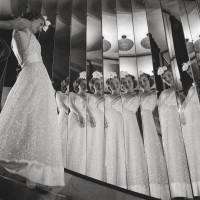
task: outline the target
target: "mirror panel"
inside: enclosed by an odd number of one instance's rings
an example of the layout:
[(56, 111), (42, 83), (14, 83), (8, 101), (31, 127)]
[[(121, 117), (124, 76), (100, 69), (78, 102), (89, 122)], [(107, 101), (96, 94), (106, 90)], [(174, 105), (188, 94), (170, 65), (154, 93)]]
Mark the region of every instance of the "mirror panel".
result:
[(127, 189), (127, 170), (126, 161), (125, 146), (124, 135), (123, 122), (122, 103), (120, 93), (121, 93), (120, 80), (119, 52), (118, 47), (118, 34), (117, 25), (116, 4), (115, 0), (108, 1), (106, 0), (102, 0), (102, 24), (103, 46), (103, 60), (104, 82), (104, 87), (105, 109), (105, 133), (106, 137), (105, 158), (106, 178), (106, 182)]
[[(187, 60), (186, 61), (183, 70), (183, 74), (188, 77), (190, 78), (190, 86), (193, 82), (196, 86), (196, 89), (199, 97), (200, 85), (200, 74), (199, 61), (200, 57), (199, 56), (200, 54), (198, 50), (198, 40), (199, 42), (198, 35), (198, 30), (195, 28), (198, 26), (199, 22), (199, 16), (197, 13), (197, 8), (195, 2), (193, 1), (187, 2), (189, 1), (178, 1), (179, 11), (181, 17), (181, 21), (183, 25), (183, 29), (185, 37), (186, 45), (186, 47), (189, 59)], [(189, 90), (190, 87), (188, 89)]]
[[(158, 101), (159, 121), (160, 119), (163, 148), (167, 166), (167, 172), (168, 178), (171, 198), (179, 197), (180, 195), (187, 198), (192, 198), (192, 192), (190, 182), (190, 174), (188, 170), (188, 165), (187, 156), (185, 152), (185, 146), (182, 133), (182, 130), (179, 113), (180, 99), (177, 91), (182, 90), (182, 85), (180, 81), (180, 77), (177, 78), (177, 74), (178, 74), (176, 57), (174, 57), (175, 53), (173, 46), (174, 45), (172, 37), (170, 30), (169, 21), (167, 21), (160, 6), (164, 2), (156, 1), (153, 2), (148, 0), (145, 3), (147, 14), (147, 18), (149, 31), (161, 52), (157, 51), (158, 56), (152, 55), (155, 75), (156, 74), (155, 79), (161, 79), (163, 83), (162, 88), (156, 88), (160, 90), (158, 93), (159, 97)], [(184, 183), (184, 192), (181, 188), (180, 190), (174, 185), (175, 181), (177, 186), (183, 187)], [(154, 59), (158, 59), (156, 63)], [(153, 47), (152, 50), (153, 53)]]
[(102, 34), (101, 11), (101, 0), (88, 0), (87, 3), (87, 49), (86, 53), (87, 57), (87, 84), (88, 88), (87, 93), (87, 116), (88, 114), (87, 123), (87, 160), (86, 175), (101, 181), (105, 181), (105, 145), (104, 122), (104, 110), (103, 72), (103, 64), (102, 55), (103, 51), (102, 40)]
[(68, 125), (69, 103), (69, 72), (70, 66), (69, 68), (70, 52), (70, 38), (71, 16), (72, 0), (58, 0), (57, 12), (56, 19), (56, 25), (55, 30), (54, 44), (53, 71), (53, 75), (52, 80), (54, 88), (56, 91), (56, 99), (58, 110), (58, 119), (59, 127), (61, 138), (62, 153), (64, 165), (66, 169), (67, 155), (67, 151), (68, 129)]
[(67, 152), (67, 161), (66, 165), (67, 169), (69, 169), (82, 174), (86, 174), (87, 153), (86, 149), (87, 139), (87, 134), (86, 130), (87, 126), (86, 111), (86, 93), (87, 89), (86, 76), (86, 39), (87, 5), (87, 0), (73, 0), (72, 7), (71, 30), (71, 34), (70, 38), (71, 42), (70, 59), (70, 72), (69, 99), (69, 103), (70, 111), (68, 119), (68, 129)]
[(57, 0), (43, 0), (42, 7), (41, 11), (42, 15), (47, 17), (47, 19), (50, 23), (47, 30), (46, 31), (42, 30), (39, 35), (39, 41), (41, 45), (41, 53), (45, 67), (46, 67), (49, 75), (52, 80), (53, 63), (54, 51), (54, 43), (56, 19), (57, 7)]
[[(157, 89), (155, 83), (154, 75), (153, 58), (155, 61), (155, 66), (159, 61), (159, 49), (154, 44), (154, 49), (152, 48), (153, 46), (152, 36), (148, 26), (147, 13), (146, 15), (145, 3), (140, 2), (132, 0), (132, 8), (133, 16), (134, 32), (136, 43), (136, 53), (138, 73), (138, 87), (139, 91), (138, 95), (140, 99), (140, 107), (141, 121), (143, 141), (143, 150), (145, 154), (145, 161), (147, 162), (143, 164), (143, 170), (147, 170), (145, 177), (143, 172), (145, 183), (146, 189), (148, 185), (149, 195), (156, 198), (165, 199), (170, 199), (170, 194), (168, 182), (168, 177), (165, 159), (161, 140), (160, 125), (158, 110)], [(156, 63), (156, 58), (158, 59)], [(146, 163), (146, 168), (144, 167)], [(157, 186), (155, 190), (155, 185)], [(139, 146), (142, 148), (142, 145)]]

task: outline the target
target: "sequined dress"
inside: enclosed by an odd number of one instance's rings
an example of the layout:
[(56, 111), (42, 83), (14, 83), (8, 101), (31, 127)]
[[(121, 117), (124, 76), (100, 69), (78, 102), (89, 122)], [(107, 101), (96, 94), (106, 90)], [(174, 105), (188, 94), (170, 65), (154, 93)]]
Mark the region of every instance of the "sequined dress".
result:
[(151, 196), (161, 199), (170, 199), (170, 195), (168, 179), (166, 163), (160, 138), (159, 138), (154, 121), (153, 114), (154, 109), (157, 105), (157, 97), (156, 93), (150, 93), (152, 94), (145, 95), (141, 95), (141, 112), (142, 116), (143, 132), (144, 144), (146, 157), (147, 161), (149, 178), (150, 192)]
[(189, 168), (191, 179), (193, 191), (194, 196), (200, 196), (200, 114), (199, 99), (196, 90), (195, 86), (192, 86), (189, 91), (187, 97), (189, 99), (184, 110), (184, 114), (186, 123), (185, 125), (182, 125), (183, 129), (183, 134), (186, 150), (188, 161)]
[[(61, 142), (62, 152), (64, 166), (66, 169), (67, 155), (67, 147), (68, 131), (68, 113), (63, 107), (63, 106), (58, 103), (57, 102), (58, 106), (58, 113), (59, 111), (58, 118), (59, 130), (61, 138)], [(57, 95), (60, 95), (60, 97), (64, 105), (65, 104), (67, 108), (68, 106), (69, 102), (68, 94), (60, 93), (57, 92)]]
[(187, 161), (182, 132), (179, 115), (175, 91), (171, 89), (164, 90), (161, 94), (159, 98), (159, 114), (161, 126), (162, 138), (165, 158), (166, 158), (167, 167), (169, 180), (171, 196), (172, 198), (177, 197), (183, 197), (192, 198), (192, 193), (189, 174)]
[[(78, 116), (71, 110), (68, 117), (68, 130), (67, 151), (67, 164), (66, 162), (67, 169), (73, 170), (74, 171), (85, 175), (86, 173), (86, 130), (87, 126), (81, 127), (78, 120)], [(73, 103), (82, 115), (86, 122), (86, 101), (78, 94), (70, 92), (69, 97), (73, 99)]]
[(144, 148), (142, 137), (139, 127), (136, 115), (136, 113), (139, 107), (139, 99), (138, 95), (128, 97), (123, 95), (122, 97), (123, 107), (123, 111), (124, 131), (125, 141), (126, 153), (127, 175), (127, 177), (128, 189), (137, 192), (144, 194), (149, 195), (149, 189), (148, 176), (147, 165)]
[(88, 98), (87, 105), (95, 120), (96, 127), (92, 127), (87, 118), (87, 164), (86, 175), (99, 180), (104, 181), (105, 172), (105, 143), (104, 122), (104, 108), (103, 110), (104, 105), (104, 101), (99, 99), (93, 95), (88, 94)]
[(123, 126), (122, 107), (121, 98), (117, 98), (115, 99), (109, 95), (105, 95), (105, 115), (108, 125), (109, 126), (105, 129), (106, 139), (106, 151), (105, 155), (106, 175), (106, 180), (108, 183), (116, 185), (120, 187), (127, 188), (126, 165), (125, 150), (124, 133)]
[(4, 166), (9, 171), (27, 178), (30, 181), (40, 184), (50, 186), (64, 186), (64, 170), (62, 158), (60, 137), (58, 133), (57, 108), (52, 85), (46, 69), (42, 61), (40, 44), (33, 34), (31, 34), (30, 42), (26, 50), (24, 52), (20, 47), (20, 43), (18, 33), (14, 30), (13, 36), (18, 38), (17, 44), (12, 39), (13, 50), (18, 60), (22, 67), (22, 69), (18, 77), (7, 98), (6, 102), (0, 115), (0, 164)]

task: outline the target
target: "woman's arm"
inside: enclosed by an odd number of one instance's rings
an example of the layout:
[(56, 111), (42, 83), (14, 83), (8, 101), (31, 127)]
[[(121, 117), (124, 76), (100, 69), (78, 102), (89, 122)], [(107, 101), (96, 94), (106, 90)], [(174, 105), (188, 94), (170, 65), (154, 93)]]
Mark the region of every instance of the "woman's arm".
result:
[[(96, 125), (95, 119), (92, 114), (90, 110), (89, 106), (86, 106), (86, 110), (89, 120), (89, 121), (91, 125), (91, 127), (95, 127)], [(87, 95), (87, 102), (91, 101), (90, 100), (90, 95)]]
[(85, 125), (85, 119), (84, 118), (77, 108), (74, 104), (75, 96), (75, 94), (71, 93), (69, 93), (69, 103), (70, 111), (71, 111), (77, 115), (81, 128), (82, 127), (86, 126)]
[(58, 108), (62, 108), (68, 115), (69, 109), (66, 105), (66, 104), (63, 103), (60, 92), (56, 92), (56, 100), (58, 107)]
[(30, 26), (30, 21), (26, 19), (22, 18), (17, 18), (13, 20), (1, 21), (0, 22), (0, 29), (8, 30), (11, 29), (23, 30), (28, 27)]

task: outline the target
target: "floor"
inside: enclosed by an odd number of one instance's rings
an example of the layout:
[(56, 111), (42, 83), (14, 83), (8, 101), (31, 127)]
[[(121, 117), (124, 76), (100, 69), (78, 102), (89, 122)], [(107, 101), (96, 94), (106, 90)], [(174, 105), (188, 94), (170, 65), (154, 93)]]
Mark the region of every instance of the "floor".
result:
[(0, 168), (0, 200), (134, 200), (149, 199), (147, 200), (156, 199), (147, 196), (132, 192), (127, 192), (126, 190), (104, 183), (95, 180), (91, 178), (80, 175), (70, 171), (66, 171), (65, 176), (65, 180), (66, 186), (63, 188), (59, 188), (55, 190), (48, 192), (43, 190), (35, 189), (29, 189), (26, 185), (24, 179), (8, 173), (4, 170)]

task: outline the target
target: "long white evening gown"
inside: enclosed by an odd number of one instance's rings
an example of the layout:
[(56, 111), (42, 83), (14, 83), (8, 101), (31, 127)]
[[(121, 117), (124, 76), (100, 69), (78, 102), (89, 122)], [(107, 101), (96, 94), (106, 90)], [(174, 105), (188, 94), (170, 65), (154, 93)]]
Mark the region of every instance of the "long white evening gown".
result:
[(96, 97), (93, 95), (89, 95), (88, 93), (88, 98), (87, 105), (95, 120), (96, 125), (95, 127), (91, 127), (88, 118), (87, 121), (87, 164), (86, 175), (99, 180), (104, 181), (105, 171), (105, 144), (104, 123), (104, 114), (103, 109), (104, 105), (104, 101), (100, 100)]
[[(31, 34), (30, 42), (28, 47), (24, 52), (20, 47), (20, 41), (13, 43), (13, 51), (22, 67), (23, 67), (16, 81), (7, 98), (6, 102), (0, 115), (0, 164), (4, 166), (9, 172), (25, 177), (30, 181), (49, 186), (64, 186), (64, 171), (61, 148), (61, 140), (58, 131), (57, 106), (55, 99), (55, 92), (46, 69), (42, 61), (41, 52), (41, 48), (39, 43), (35, 36)], [(15, 32), (14, 33), (17, 37), (19, 33)]]
[(162, 146), (161, 141), (158, 135), (154, 121), (153, 114), (153, 110), (154, 112), (156, 105), (157, 107), (157, 94), (155, 92), (145, 95), (141, 95), (141, 112), (142, 116), (143, 132), (144, 143), (145, 151), (147, 162), (149, 178), (150, 192), (151, 196), (161, 199), (166, 199), (164, 200), (170, 199), (170, 195), (168, 179), (166, 162), (165, 160)]
[(123, 127), (122, 106), (121, 98), (114, 99), (109, 95), (104, 95), (105, 97), (105, 117), (107, 121), (108, 125), (109, 126), (105, 129), (106, 139), (106, 150), (105, 154), (106, 180), (109, 183), (127, 189), (126, 164), (125, 151), (124, 132)]
[[(64, 109), (62, 104), (59, 103), (59, 101), (57, 101), (58, 109), (59, 112), (58, 117), (59, 130), (61, 138), (61, 142), (62, 152), (64, 166), (66, 169), (67, 155), (67, 148), (68, 130), (68, 114), (65, 109)], [(69, 104), (69, 95), (67, 94), (65, 94), (60, 91), (59, 93), (58, 91), (56, 95), (59, 95), (62, 102), (64, 104), (65, 104), (67, 108)]]
[[(81, 127), (79, 123), (77, 115), (71, 110), (68, 117), (68, 131), (67, 152), (67, 164), (66, 162), (67, 169), (69, 169), (78, 173), (80, 173), (84, 175), (86, 174), (86, 139), (87, 141), (86, 134), (86, 130), (87, 126)], [(78, 94), (70, 92), (68, 97), (73, 99), (73, 103), (82, 115), (84, 118), (86, 123), (86, 101)]]
[(177, 197), (181, 197), (192, 198), (192, 191), (191, 187), (189, 174), (187, 161), (182, 132), (181, 127), (176, 97), (175, 91), (170, 89), (164, 90), (161, 94), (159, 100), (159, 114), (161, 126), (162, 137), (163, 143), (164, 153), (166, 160), (168, 172), (169, 181), (171, 196), (172, 198)]
[(189, 91), (187, 97), (189, 100), (184, 110), (184, 114), (186, 122), (186, 124), (182, 125), (183, 129), (183, 134), (186, 150), (188, 161), (189, 168), (191, 179), (193, 191), (194, 196), (200, 196), (200, 113), (199, 100), (195, 86), (192, 86)]
[(149, 195), (149, 189), (148, 176), (147, 165), (144, 148), (143, 142), (136, 115), (136, 113), (139, 107), (140, 103), (138, 95), (130, 96), (129, 97), (122, 94), (123, 110), (124, 131), (125, 141), (126, 153), (127, 173), (127, 177), (128, 189), (137, 192), (144, 194)]

